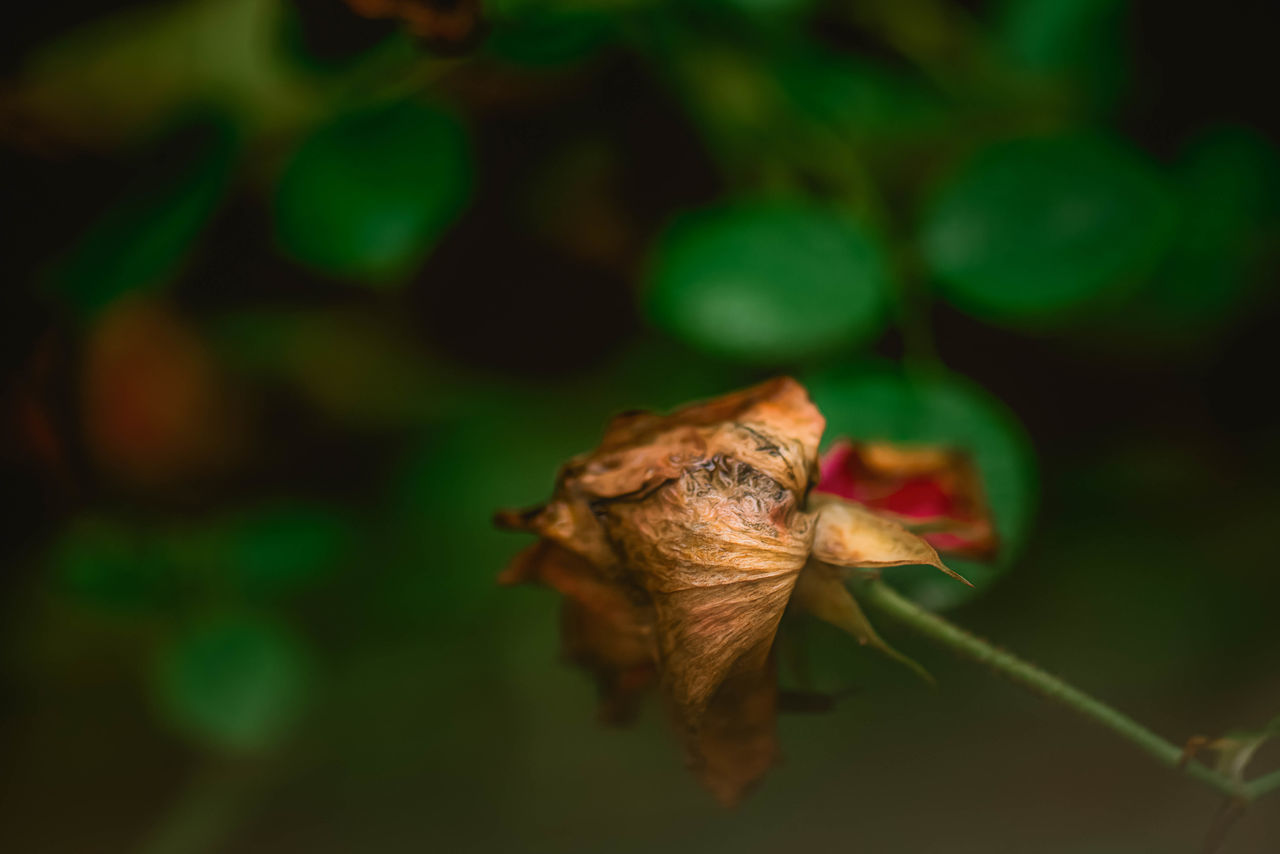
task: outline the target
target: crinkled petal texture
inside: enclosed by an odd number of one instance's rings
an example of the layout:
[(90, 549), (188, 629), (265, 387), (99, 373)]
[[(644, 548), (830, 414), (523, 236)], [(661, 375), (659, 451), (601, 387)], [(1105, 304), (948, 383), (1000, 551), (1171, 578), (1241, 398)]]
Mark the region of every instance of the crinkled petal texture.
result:
[(661, 684), (695, 773), (722, 802), (733, 803), (776, 761), (777, 691), (772, 649), (779, 622), (791, 599), (867, 643), (895, 655), (875, 634), (844, 585), (840, 567), (876, 568), (918, 563), (944, 568), (934, 548), (895, 519), (834, 495), (817, 496), (809, 506), (804, 503), (818, 473), (818, 447), (825, 421), (796, 381), (783, 378), (665, 415), (632, 412), (614, 419), (597, 449), (570, 460), (560, 471), (552, 501), (531, 511), (499, 513), (498, 523), (537, 534), (543, 539), (521, 554), (503, 576), (504, 582), (537, 581), (564, 594), (564, 643), (568, 656), (594, 675), (601, 691), (603, 718), (616, 721), (632, 716), (639, 693), (654, 679)]
[[(608, 640), (590, 653), (574, 653), (574, 634), (565, 637), (571, 655), (595, 672), (608, 704), (621, 702), (622, 674), (639, 662), (642, 643), (622, 643), (623, 637), (644, 638), (695, 771), (720, 800), (733, 803), (776, 760), (776, 688), (770, 653), (776, 629), (812, 546), (815, 519), (801, 508), (805, 492), (815, 475), (824, 420), (798, 382), (783, 378), (663, 416), (632, 412), (614, 419), (597, 449), (570, 461), (560, 472), (553, 501), (531, 512), (501, 514), (499, 522), (536, 533), (582, 562), (571, 572), (552, 567), (543, 551), (536, 572), (514, 566), (508, 580), (540, 580), (566, 594), (577, 636), (597, 631)], [(623, 648), (637, 656), (605, 654)]]
[(674, 714), (685, 735), (693, 768), (720, 799), (730, 803), (771, 765), (776, 755), (773, 733), (774, 684), (769, 657), (777, 627), (808, 554), (813, 531), (812, 518), (796, 508), (796, 496), (746, 462), (715, 456), (703, 467), (695, 467), (642, 500), (619, 500), (604, 506), (602, 520), (622, 549), (627, 563), (654, 603), (662, 680)]

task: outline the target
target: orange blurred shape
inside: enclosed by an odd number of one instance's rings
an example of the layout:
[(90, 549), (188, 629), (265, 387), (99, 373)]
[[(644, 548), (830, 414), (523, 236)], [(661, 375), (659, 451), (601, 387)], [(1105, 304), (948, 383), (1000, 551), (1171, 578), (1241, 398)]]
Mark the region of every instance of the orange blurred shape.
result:
[(397, 19), (405, 25), (410, 32), (437, 48), (469, 48), (483, 32), (483, 13), (481, 0), (346, 0), (347, 4), (358, 16), (374, 19)]
[(201, 338), (163, 303), (152, 298), (130, 297), (107, 309), (87, 338), (82, 392), (85, 436), (95, 460), (109, 474), (140, 486), (160, 486), (214, 472), (230, 463), (240, 443), (240, 421), (228, 388), (210, 351)]
[(50, 403), (56, 382), (56, 364), (60, 355), (54, 335), (50, 330), (42, 336), (26, 359), (12, 387), (12, 410), (6, 408), (3, 438), (7, 441), (3, 453), (7, 459), (11, 451), (7, 440), (13, 439), (12, 451), (29, 457), (29, 461), (46, 474), (67, 483), (69, 472), (63, 431), (60, 431)]

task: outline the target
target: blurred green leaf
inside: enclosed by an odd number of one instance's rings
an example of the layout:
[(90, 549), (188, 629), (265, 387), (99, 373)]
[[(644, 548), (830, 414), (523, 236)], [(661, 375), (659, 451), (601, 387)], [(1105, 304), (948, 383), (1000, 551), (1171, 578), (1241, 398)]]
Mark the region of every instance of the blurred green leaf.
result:
[(415, 566), (406, 589), (395, 594), (421, 613), (454, 613), (496, 592), (496, 575), (516, 551), (528, 544), (525, 539), (494, 528), (493, 513), (505, 507), (533, 505), (548, 498), (558, 466), (571, 455), (589, 446), (599, 425), (550, 416), (545, 411), (522, 410), (466, 420), (438, 429), (403, 469), (400, 483), (397, 557)]
[(349, 554), (356, 535), (355, 529), (345, 517), (330, 509), (298, 503), (290, 503), (261, 508), (235, 518), (220, 535), (223, 541), (222, 556), (226, 570), (239, 578), (245, 592), (252, 594), (272, 594), (294, 590), (316, 580), (331, 570)]
[(1107, 104), (1118, 97), (1127, 77), (1126, 30), (1129, 0), (1006, 0), (998, 7), (995, 34), (1006, 56), (1021, 69), (1070, 82), (1093, 101)]
[(812, 11), (818, 0), (693, 0), (708, 8), (723, 11), (732, 10), (746, 15), (759, 17), (769, 22), (775, 21), (780, 18), (793, 18)]
[(347, 308), (341, 311), (324, 309), (315, 311), (275, 310), (245, 312), (224, 318), (218, 326), (216, 340), (227, 361), (251, 376), (290, 384), (322, 413), (353, 428), (384, 428), (419, 424), (446, 408), (456, 387), (447, 388), (438, 375), (439, 371), (407, 329), (372, 315), (361, 315)]
[(48, 285), (84, 315), (92, 315), (125, 293), (162, 286), (175, 276), (228, 190), (240, 147), (234, 130), (222, 121), (214, 121), (183, 129), (182, 136), (195, 138), (190, 150), (171, 158), (166, 156), (84, 234), (51, 273)]
[(332, 508), (294, 501), (267, 505), (222, 516), (170, 526), (91, 518), (80, 520), (65, 532), (52, 553), (52, 567), (60, 587), (73, 597), (95, 607), (124, 612), (171, 611), (178, 606), (210, 603), (230, 595), (257, 600), (297, 591), (324, 577), (351, 555), (358, 533), (350, 519)]
[(287, 627), (266, 619), (247, 615), (222, 615), (190, 627), (162, 650), (154, 672), (156, 697), (163, 715), (177, 728), (214, 747), (238, 750), (258, 750), (278, 740), (298, 717), (304, 703), (310, 667), (301, 642)]
[(403, 567), (398, 585), (388, 585), (392, 609), (437, 621), (470, 613), (482, 599), (498, 595), (495, 577), (517, 551), (529, 544), (529, 537), (497, 529), (491, 520), (498, 509), (537, 505), (551, 495), (559, 467), (572, 456), (597, 445), (609, 417), (623, 410), (646, 407), (664, 410), (700, 396), (711, 396), (746, 380), (666, 342), (651, 342), (625, 350), (616, 360), (593, 374), (567, 383), (493, 386), (475, 380), (467, 384), (471, 397), (424, 436), (421, 444), (397, 470), (393, 505), (386, 515), (390, 529), (384, 540), (373, 545), (387, 548), (387, 563)]
[(472, 169), (466, 134), (457, 119), (435, 107), (411, 100), (343, 115), (316, 130), (295, 152), (280, 179), (274, 206), (277, 235), (283, 250), (301, 262), (334, 275), (376, 281), (395, 279), (411, 271), (423, 259), (436, 239), (460, 215), (471, 193)]
[(998, 144), (983, 151), (944, 187), (924, 219), (920, 248), (948, 298), (973, 314), (999, 321), (1045, 321), (1107, 295), (1149, 271), (1171, 239), (1176, 219), (1175, 201), (1159, 172), (1138, 154), (1103, 138), (1088, 135), (1026, 139)]
[(1156, 273), (1147, 292), (1150, 310), (1140, 319), (1177, 329), (1193, 329), (1221, 321), (1240, 301), (1251, 283), (1264, 230), (1275, 223), (1280, 195), (1280, 155), (1267, 139), (1243, 127), (1221, 126), (1202, 134), (1187, 147), (1173, 171), (1183, 196), (1183, 215), (1172, 251)]
[(880, 330), (890, 281), (884, 254), (874, 235), (864, 226), (835, 212), (797, 202), (742, 202), (699, 210), (678, 218), (660, 239), (652, 264), (646, 304), (656, 324), (702, 350), (737, 360), (758, 363), (776, 363), (864, 343)]
[(61, 535), (51, 553), (51, 565), (59, 587), (78, 601), (106, 610), (132, 614), (164, 607), (172, 601), (176, 592), (172, 567), (146, 537), (133, 528), (104, 519), (86, 518), (77, 521)]
[(1026, 536), (1034, 512), (1036, 482), (1034, 453), (1018, 421), (996, 400), (974, 384), (956, 375), (909, 376), (892, 367), (854, 367), (827, 370), (806, 378), (806, 386), (827, 420), (826, 443), (841, 438), (939, 444), (968, 451), (977, 465), (995, 521), (1001, 552), (998, 566), (955, 560), (947, 561), (976, 586), (972, 589), (959, 585), (928, 567), (906, 567), (885, 574), (893, 583), (924, 604), (934, 608), (949, 607), (974, 596), (994, 581), (1016, 556)]
[(360, 19), (355, 10), (340, 0), (331, 4), (285, 2), (281, 10), (278, 28), (278, 46), (291, 65), (317, 77), (328, 75), (337, 76), (357, 72), (353, 77), (386, 63), (389, 71), (392, 63), (407, 71), (413, 63), (422, 61), (421, 46), (407, 29), (388, 19)]
[(334, 508), (293, 500), (262, 505), (153, 532), (151, 536), (169, 564), (182, 574), (196, 601), (216, 601), (228, 595), (262, 600), (298, 591), (325, 577), (350, 555), (358, 533), (352, 521)]
[(109, 14), (92, 16), (92, 20), (38, 49), (23, 69), (14, 98), (24, 113), (30, 113), (41, 124), (73, 140), (114, 143), (137, 139), (164, 127), (177, 114), (195, 104), (215, 104), (235, 117), (236, 123), (250, 135), (294, 127), (315, 108), (316, 92), (288, 68), (278, 42), (282, 0), (178, 0), (174, 2), (120, 4)]
[(586, 60), (612, 38), (616, 32), (617, 10), (605, 8), (610, 4), (575, 3), (549, 4), (527, 0), (500, 0), (489, 7), (494, 24), (485, 46), (487, 52), (513, 65), (537, 67), (559, 67)]
[(792, 55), (778, 65), (779, 81), (793, 101), (811, 114), (859, 138), (910, 133), (933, 127), (942, 115), (940, 102), (927, 88), (912, 78), (860, 58), (812, 48)]

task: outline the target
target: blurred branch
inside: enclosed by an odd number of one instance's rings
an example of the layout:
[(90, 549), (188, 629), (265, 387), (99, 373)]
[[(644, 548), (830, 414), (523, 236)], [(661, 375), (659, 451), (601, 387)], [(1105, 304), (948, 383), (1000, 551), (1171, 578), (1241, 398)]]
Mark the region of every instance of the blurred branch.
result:
[(917, 257), (910, 253), (899, 250), (897, 262), (897, 278), (899, 295), (898, 322), (903, 338), (904, 352), (903, 361), (908, 370), (936, 370), (941, 364), (933, 334), (931, 311), (932, 296)]
[(1182, 772), (1238, 801), (1248, 802), (1280, 787), (1280, 770), (1250, 782), (1236, 779), (1188, 758), (1186, 750), (1166, 740), (1121, 712), (1028, 662), (998, 648), (903, 597), (883, 582), (877, 581), (864, 585), (859, 592), (866, 602), (935, 641), (976, 662), (990, 666), (1001, 675), (1046, 698), (1057, 702), (1111, 730), (1150, 755), (1165, 766)]
[(246, 814), (275, 779), (274, 769), (243, 761), (227, 761), (215, 763), (197, 774), (184, 791), (176, 795), (176, 800), (139, 848), (139, 854), (204, 854), (224, 849)]
[(1280, 790), (1280, 770), (1277, 770), (1252, 781), (1246, 786), (1250, 797), (1255, 799), (1272, 791), (1276, 790)]
[(963, 87), (963, 82), (982, 77), (990, 64), (984, 54), (980, 29), (961, 6), (942, 0), (859, 0), (847, 4), (846, 13), (852, 21), (879, 35), (882, 39), (928, 74), (942, 91), (956, 92)]

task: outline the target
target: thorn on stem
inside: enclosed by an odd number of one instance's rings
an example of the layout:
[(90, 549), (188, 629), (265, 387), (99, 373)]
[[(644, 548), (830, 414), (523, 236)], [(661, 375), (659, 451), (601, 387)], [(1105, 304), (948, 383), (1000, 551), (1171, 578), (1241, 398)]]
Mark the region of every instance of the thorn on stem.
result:
[(1184, 770), (1190, 761), (1195, 758), (1199, 751), (1210, 745), (1212, 740), (1204, 736), (1197, 735), (1189, 738), (1184, 745), (1182, 753), (1178, 761), (1176, 766), (1179, 771)]

